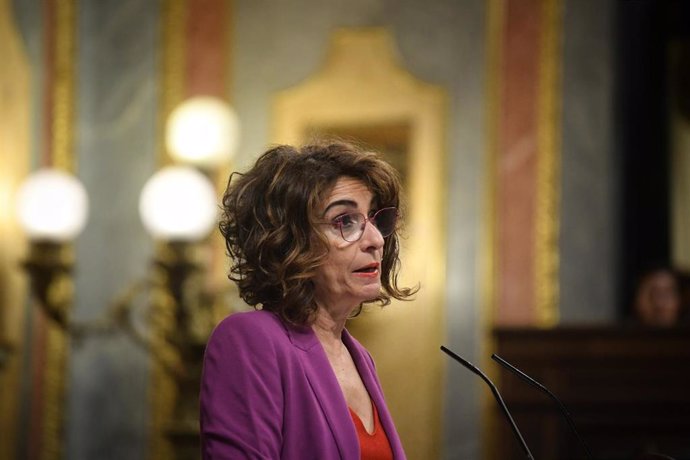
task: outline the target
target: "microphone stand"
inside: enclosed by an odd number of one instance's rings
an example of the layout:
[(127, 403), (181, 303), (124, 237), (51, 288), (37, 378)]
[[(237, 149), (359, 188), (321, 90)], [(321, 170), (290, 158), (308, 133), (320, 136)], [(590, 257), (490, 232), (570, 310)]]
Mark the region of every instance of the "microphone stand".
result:
[(491, 380), (480, 370), (471, 363), (453, 352), (444, 346), (441, 346), (440, 349), (468, 369), (482, 378), (490, 388), (501, 409), (509, 422), (512, 430), (518, 440), (528, 460), (535, 460), (511, 415), (498, 390)]

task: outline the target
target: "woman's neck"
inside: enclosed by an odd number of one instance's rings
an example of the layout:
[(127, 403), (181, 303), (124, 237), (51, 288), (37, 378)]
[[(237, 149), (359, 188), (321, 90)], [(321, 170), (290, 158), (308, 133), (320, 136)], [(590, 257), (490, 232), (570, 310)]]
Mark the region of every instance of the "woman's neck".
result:
[(316, 320), (312, 323), (312, 327), (336, 374), (344, 367), (344, 363), (351, 359), (347, 348), (342, 340), (342, 334), (345, 327), (347, 316), (339, 318), (334, 317), (326, 310), (319, 308), (317, 312)]
[(315, 320), (312, 324), (312, 328), (321, 342), (325, 345), (338, 343), (342, 343), (342, 335), (347, 319), (347, 315), (335, 315), (327, 309), (319, 307), (316, 316)]

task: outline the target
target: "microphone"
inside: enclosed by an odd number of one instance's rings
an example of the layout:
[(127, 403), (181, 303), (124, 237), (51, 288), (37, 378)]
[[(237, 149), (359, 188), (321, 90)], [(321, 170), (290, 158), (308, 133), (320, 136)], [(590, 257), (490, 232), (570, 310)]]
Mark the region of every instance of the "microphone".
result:
[(480, 370), (471, 363), (453, 352), (444, 346), (441, 346), (440, 349), (468, 369), (482, 378), (490, 388), (501, 409), (509, 422), (513, 432), (518, 440), (523, 450), (526, 455), (527, 459), (534, 460), (534, 459), (525, 441), (511, 415), (498, 390), (491, 380)]
[(566, 420), (571, 430), (577, 438), (579, 443), (587, 455), (588, 459), (594, 459), (594, 458), (588, 446), (577, 431), (573, 419), (563, 403), (550, 391), (543, 385), (496, 354), (495, 353), (490, 357), (502, 366), (530, 384), (546, 394), (554, 401), (555, 401), (561, 412), (561, 413)]

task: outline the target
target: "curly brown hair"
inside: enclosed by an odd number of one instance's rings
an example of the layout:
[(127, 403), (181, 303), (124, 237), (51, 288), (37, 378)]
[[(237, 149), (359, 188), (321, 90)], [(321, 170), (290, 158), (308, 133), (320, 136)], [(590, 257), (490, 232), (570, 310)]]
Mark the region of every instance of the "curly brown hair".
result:
[[(241, 174), (236, 172), (231, 175), (222, 202), (222, 214), (219, 226), (232, 262), (228, 277), (237, 284), (242, 299), (251, 306), (274, 312), (289, 324), (308, 325), (313, 321), (317, 307), (314, 298), (313, 278), (318, 267), (322, 265), (327, 255), (329, 246), (325, 235), (319, 230), (317, 209), (340, 177), (350, 177), (361, 181), (373, 192), (375, 208), (401, 207), (399, 174), (375, 153), (341, 141), (313, 143), (298, 149), (288, 145), (279, 145), (262, 154), (250, 170)], [(398, 288), (399, 258), (399, 239), (397, 231), (385, 238), (381, 271), (382, 290), (376, 298), (369, 301), (387, 305), (392, 297), (401, 300), (408, 299), (417, 289)]]

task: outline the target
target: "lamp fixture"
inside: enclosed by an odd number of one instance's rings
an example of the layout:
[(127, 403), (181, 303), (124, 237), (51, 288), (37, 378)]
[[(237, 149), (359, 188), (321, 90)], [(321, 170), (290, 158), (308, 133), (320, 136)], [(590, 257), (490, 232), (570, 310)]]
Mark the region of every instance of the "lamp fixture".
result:
[(196, 169), (186, 166), (169, 166), (158, 171), (147, 181), (141, 193), (139, 205), (140, 216), (146, 229), (155, 239), (167, 241), (198, 241), (208, 235), (217, 222), (218, 211), (216, 204), (216, 192), (210, 180)]
[(84, 187), (77, 178), (65, 171), (46, 167), (33, 173), (20, 186), (17, 196), (17, 211), (20, 224), (30, 238), (29, 254), (23, 264), (30, 276), (32, 292), (47, 315), (58, 323), (62, 328), (66, 328), (69, 321), (69, 313), (73, 298), (73, 283), (71, 274), (73, 266), (73, 254), (71, 242), (84, 229), (88, 212), (88, 198)]
[(198, 96), (186, 100), (174, 109), (169, 116), (166, 126), (166, 145), (171, 155), (177, 162), (189, 164), (204, 168), (215, 167), (228, 164), (234, 155), (239, 142), (239, 119), (231, 106), (221, 99), (207, 96)]
[[(117, 331), (125, 331), (150, 349), (152, 356), (170, 371), (178, 388), (173, 417), (165, 429), (165, 434), (174, 443), (177, 459), (197, 458), (199, 446), (197, 398), (203, 352), (207, 338), (214, 325), (213, 307), (228, 292), (209, 291), (204, 283), (206, 267), (200, 245), (218, 221), (218, 203), (214, 185), (203, 171), (229, 163), (237, 147), (239, 124), (233, 109), (221, 99), (198, 97), (186, 101), (173, 111), (166, 126), (166, 141), (170, 154), (179, 164), (160, 169), (144, 184), (139, 201), (139, 213), (146, 231), (159, 242), (150, 273), (132, 286), (109, 307), (107, 316), (91, 323), (76, 323), (70, 320), (74, 291), (72, 272), (74, 261), (72, 242), (84, 228), (88, 213), (88, 199), (85, 189), (78, 179), (66, 172), (53, 169), (42, 169), (30, 175), (20, 187), (16, 198), (19, 221), (29, 238), (30, 248), (23, 266), (30, 278), (32, 293), (45, 313), (66, 333), (75, 337)], [(147, 335), (137, 323), (135, 298), (141, 298), (141, 293), (147, 293), (147, 316)], [(4, 359), (3, 349), (0, 345), (0, 368)]]
[(86, 223), (88, 212), (88, 198), (84, 187), (78, 179), (64, 171), (51, 168), (45, 168), (32, 173), (22, 184), (18, 191), (17, 200), (17, 206), (19, 222), (31, 240), (62, 242), (72, 241), (83, 229)]

